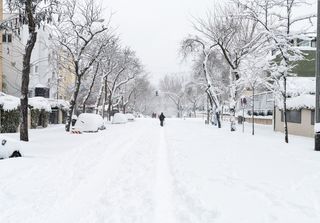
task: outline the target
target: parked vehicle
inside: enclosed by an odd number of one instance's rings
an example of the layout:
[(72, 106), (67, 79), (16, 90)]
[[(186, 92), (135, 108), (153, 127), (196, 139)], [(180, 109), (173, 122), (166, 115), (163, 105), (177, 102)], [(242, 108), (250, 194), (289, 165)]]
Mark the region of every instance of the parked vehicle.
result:
[(19, 141), (7, 138), (2, 137), (1, 139), (0, 137), (0, 159), (12, 158), (16, 157), (20, 157), (22, 156), (21, 151), (21, 146)]
[(73, 128), (72, 126), (72, 129), (75, 130), (82, 132), (97, 132), (97, 131), (105, 129), (103, 118), (102, 119), (101, 115), (90, 113), (83, 113), (79, 115), (75, 124)]
[(135, 116), (133, 114), (129, 113), (125, 114), (128, 121), (134, 121), (135, 120)]
[(115, 113), (112, 120), (112, 124), (122, 124), (127, 123), (128, 120), (125, 114), (121, 113)]

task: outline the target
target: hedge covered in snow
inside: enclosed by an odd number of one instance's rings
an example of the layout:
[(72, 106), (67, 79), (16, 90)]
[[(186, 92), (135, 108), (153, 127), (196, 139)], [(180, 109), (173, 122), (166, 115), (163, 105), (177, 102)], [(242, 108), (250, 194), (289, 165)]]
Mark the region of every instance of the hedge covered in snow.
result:
[[(69, 103), (63, 100), (51, 99), (40, 97), (29, 98), (29, 105), (31, 116), (31, 128), (37, 128), (38, 126), (47, 127), (51, 110), (51, 108), (58, 108), (66, 112), (69, 108)], [(8, 133), (17, 132), (19, 124), (20, 114), (19, 110), (20, 102), (20, 98), (16, 97), (0, 92), (0, 118), (1, 124), (0, 133)]]
[(19, 124), (20, 113), (18, 109), (8, 110), (4, 110), (2, 107), (2, 105), (0, 105), (0, 117), (1, 121), (0, 132), (3, 133), (12, 133), (17, 132), (17, 131)]
[(43, 109), (31, 109), (31, 128), (35, 129), (36, 128), (39, 126), (46, 128), (48, 126), (49, 120), (49, 112)]

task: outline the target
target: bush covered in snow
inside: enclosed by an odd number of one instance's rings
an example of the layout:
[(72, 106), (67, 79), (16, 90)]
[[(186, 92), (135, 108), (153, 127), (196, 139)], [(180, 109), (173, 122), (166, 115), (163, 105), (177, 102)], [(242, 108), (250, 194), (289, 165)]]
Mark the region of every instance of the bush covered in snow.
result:
[(85, 132), (96, 132), (105, 128), (104, 125), (103, 119), (100, 115), (91, 113), (84, 113), (80, 114), (73, 128), (74, 129), (78, 131)]
[(0, 106), (0, 117), (1, 121), (0, 132), (3, 133), (16, 133), (19, 125), (19, 120), (20, 114), (18, 109), (10, 110), (4, 110), (3, 111), (2, 106)]
[(21, 146), (19, 141), (7, 138), (1, 137), (0, 140), (0, 159), (10, 158), (15, 157), (21, 157)]
[(48, 126), (49, 120), (49, 112), (43, 109), (31, 109), (31, 128), (35, 129), (36, 128), (39, 126), (46, 128)]
[(127, 123), (128, 120), (127, 119), (126, 115), (125, 115), (121, 113), (115, 113), (112, 120), (112, 124), (122, 124)]
[(12, 133), (17, 132), (17, 131), (19, 124), (19, 108), (20, 102), (19, 98), (5, 94), (5, 93), (0, 92), (0, 115), (1, 125), (0, 132), (3, 133)]

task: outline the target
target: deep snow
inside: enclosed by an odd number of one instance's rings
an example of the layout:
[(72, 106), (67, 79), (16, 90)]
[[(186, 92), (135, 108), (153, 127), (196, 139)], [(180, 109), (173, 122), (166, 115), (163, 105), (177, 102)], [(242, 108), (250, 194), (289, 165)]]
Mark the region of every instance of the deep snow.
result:
[[(282, 133), (274, 133), (271, 126), (257, 126), (255, 136), (250, 136), (250, 128), (246, 127), (246, 133), (229, 131), (227, 122), (222, 130), (209, 125), (204, 125), (204, 119), (166, 119), (165, 127), (161, 128), (157, 119), (139, 119), (124, 125), (108, 125), (106, 130), (97, 133), (74, 135), (64, 132), (64, 126), (55, 126), (45, 129), (31, 130), (29, 143), (23, 143), (25, 158), (0, 160), (0, 222), (46, 223), (55, 222), (77, 223), (98, 222), (115, 223), (119, 222), (154, 223), (162, 222), (167, 223), (207, 223), (211, 222), (238, 223), (276, 222), (283, 223), (320, 222), (320, 153), (313, 151), (313, 139), (301, 137), (290, 137), (290, 143), (285, 145)], [(17, 134), (7, 134), (11, 137), (19, 138)]]

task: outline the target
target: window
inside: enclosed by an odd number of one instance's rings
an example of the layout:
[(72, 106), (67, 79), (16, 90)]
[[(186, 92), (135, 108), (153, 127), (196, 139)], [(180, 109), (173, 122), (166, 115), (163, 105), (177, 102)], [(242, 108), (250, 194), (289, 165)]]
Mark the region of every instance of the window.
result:
[(36, 64), (35, 69), (35, 73), (38, 73), (38, 66)]
[(10, 44), (12, 41), (12, 34), (8, 34), (7, 38), (8, 36), (8, 39), (7, 39)]
[(7, 42), (11, 43), (12, 41), (12, 34), (6, 34), (6, 33), (2, 35), (2, 42)]
[(49, 88), (35, 88), (35, 97), (39, 96), (42, 97), (49, 98)]
[[(301, 123), (301, 110), (288, 110), (287, 113), (287, 122), (294, 123)], [(284, 122), (284, 113), (282, 110), (281, 115), (281, 121)]]
[(7, 38), (6, 34), (3, 34), (2, 37), (2, 42), (7, 42), (7, 39), (6, 36)]
[(312, 110), (311, 113), (311, 125), (314, 125), (315, 121), (315, 110)]

